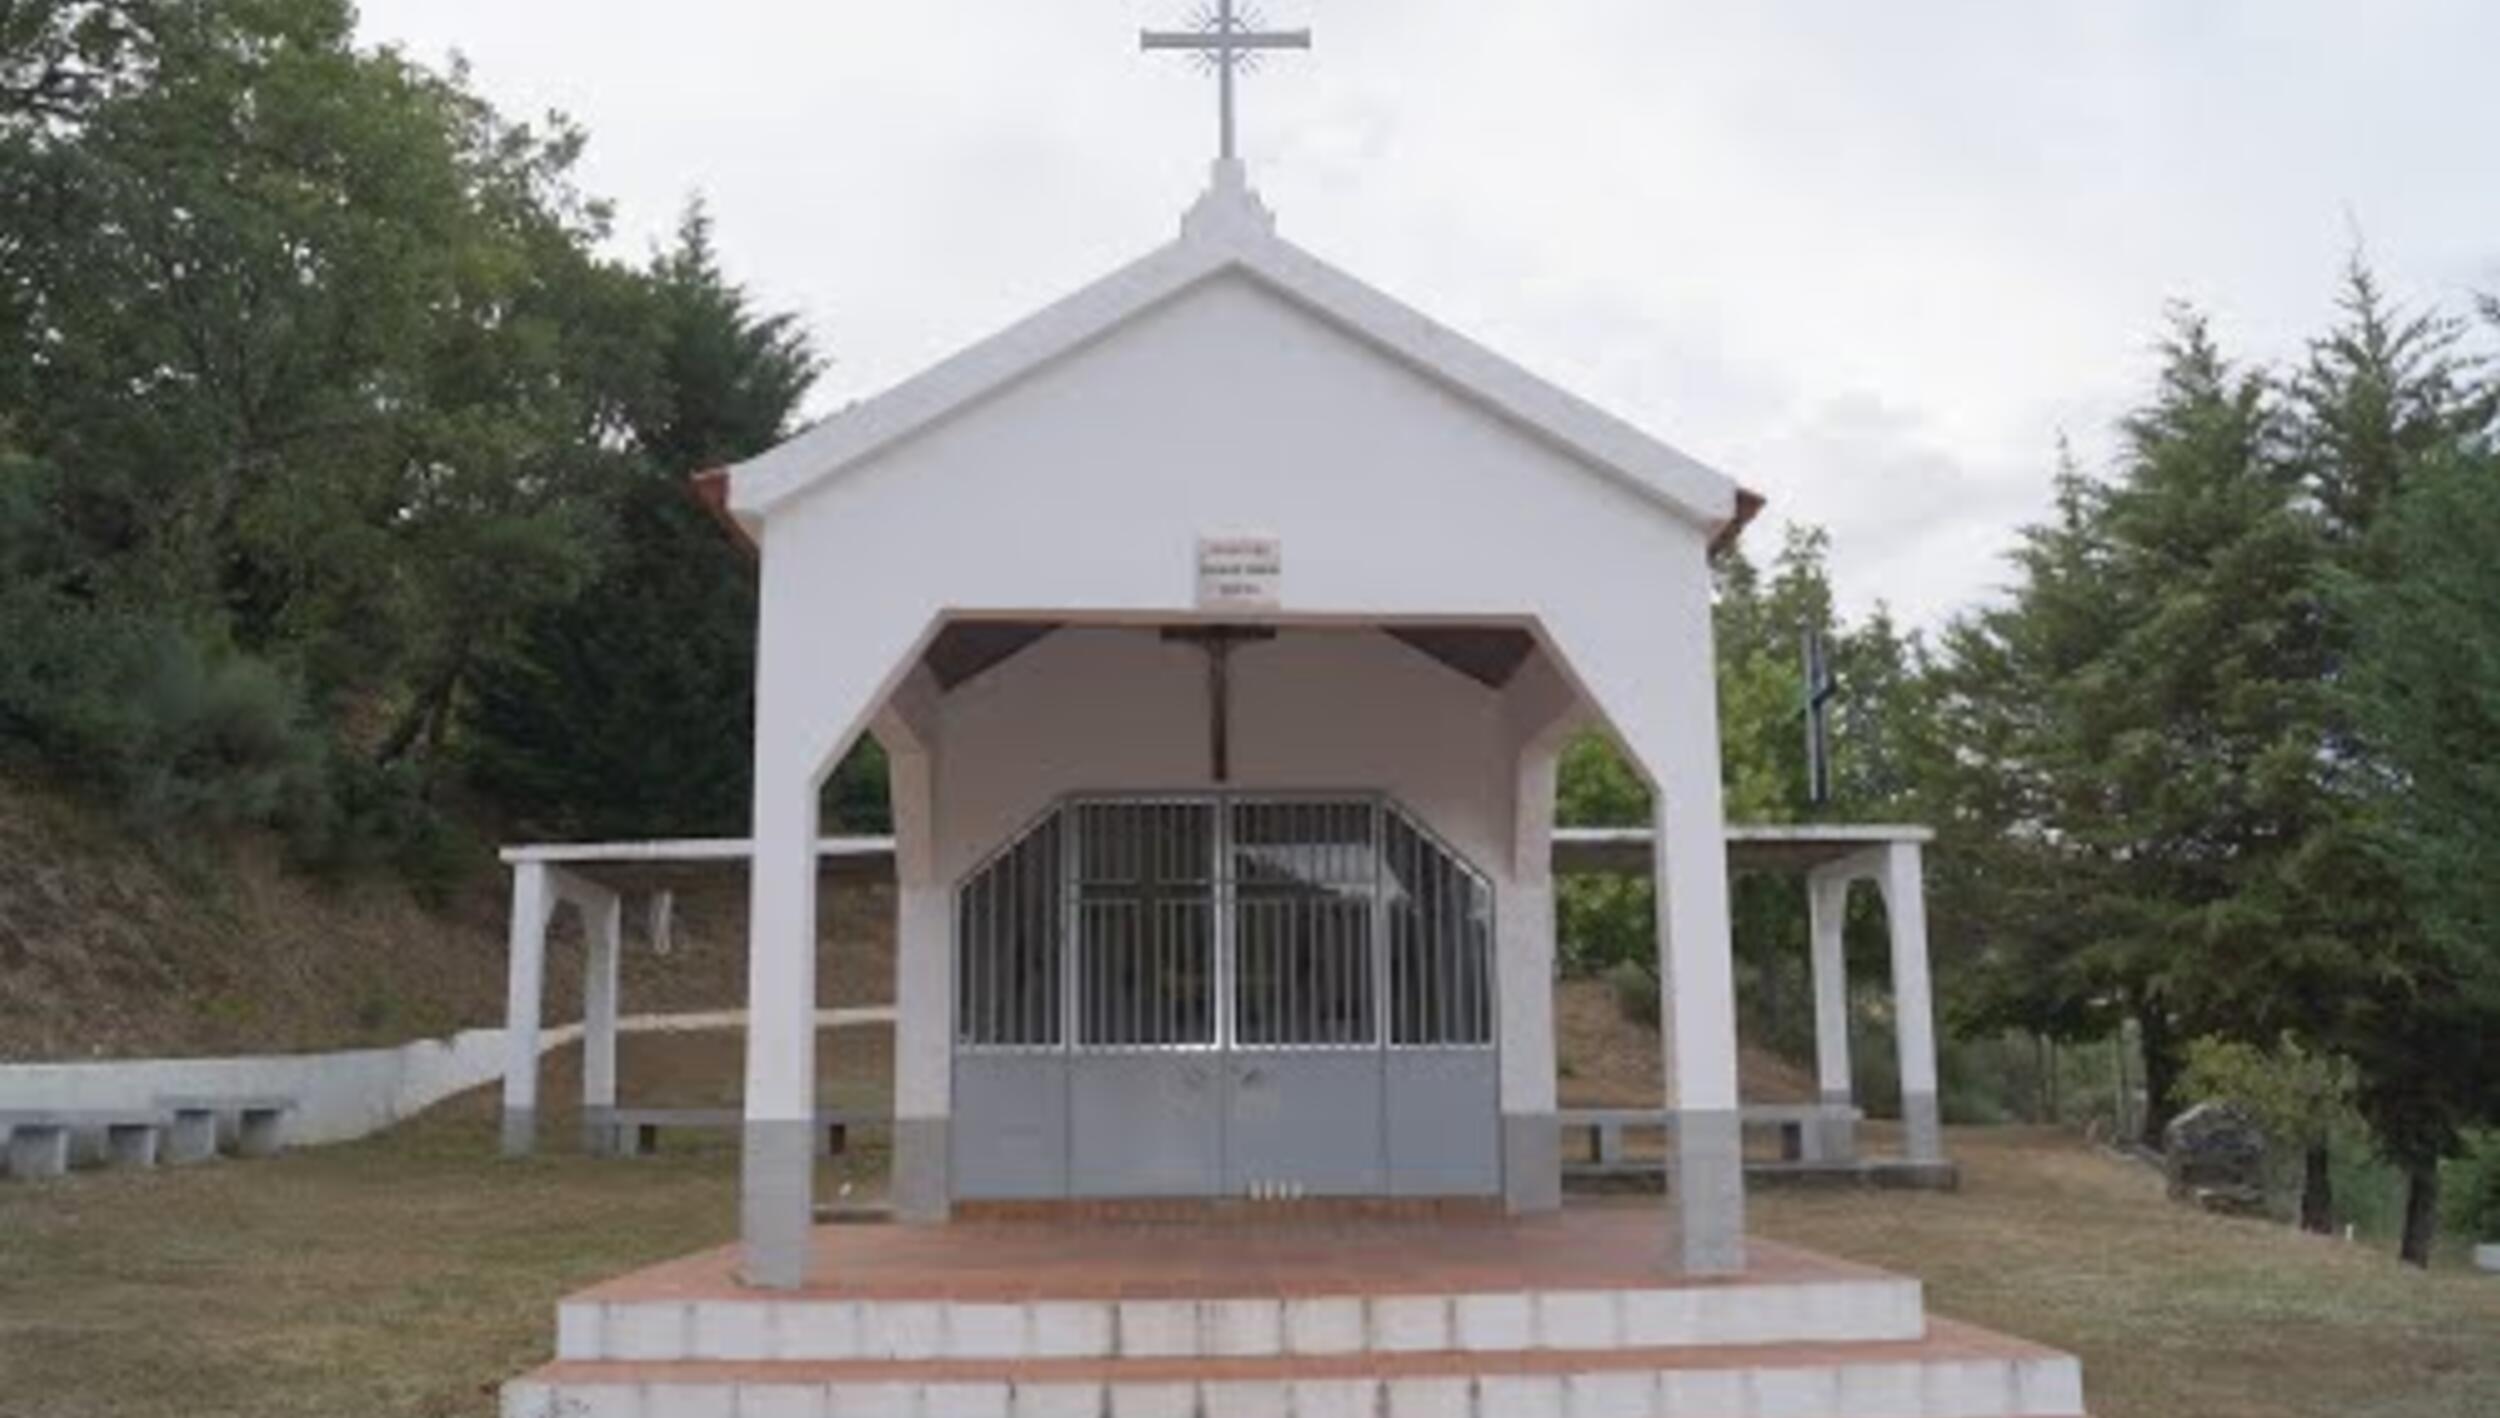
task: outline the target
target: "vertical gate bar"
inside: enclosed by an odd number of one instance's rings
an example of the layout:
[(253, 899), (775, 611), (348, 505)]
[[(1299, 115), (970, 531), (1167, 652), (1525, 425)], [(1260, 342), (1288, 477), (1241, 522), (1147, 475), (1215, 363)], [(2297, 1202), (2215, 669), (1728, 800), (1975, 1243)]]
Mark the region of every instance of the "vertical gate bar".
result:
[(1075, 1050), (1083, 1038), (1077, 1013), (1083, 990), (1081, 973), (1084, 956), (1085, 924), (1083, 918), (1086, 900), (1079, 873), (1079, 856), (1086, 833), (1084, 810), (1080, 804), (1062, 808), (1062, 821), (1066, 829), (1059, 840), (1056, 867), (1064, 896), (1061, 906), (1063, 940), (1058, 1005), (1063, 1049)]
[(980, 1011), (979, 1035), (985, 1044), (996, 1043), (997, 1027), (994, 1013), (996, 936), (994, 902), (996, 877), (986, 873), (980, 883), (976, 908), (980, 924), (979, 937), (981, 941), (982, 971), (978, 984)]
[(1008, 963), (1001, 982), (1001, 1005), (1007, 1042), (1019, 1045), (1028, 1044), (1027, 1025), (1029, 1014), (1025, 999), (1037, 958), (1037, 945), (1029, 921), (1029, 897), (1033, 854), (1020, 845), (1013, 855), (1005, 886), (1002, 919)]
[(1445, 969), (1449, 985), (1447, 1012), (1442, 1036), (1437, 1042), (1447, 1045), (1458, 1036), (1465, 1007), (1465, 982), (1461, 965), (1465, 932), (1462, 888), (1457, 868), (1443, 853), (1447, 929)]

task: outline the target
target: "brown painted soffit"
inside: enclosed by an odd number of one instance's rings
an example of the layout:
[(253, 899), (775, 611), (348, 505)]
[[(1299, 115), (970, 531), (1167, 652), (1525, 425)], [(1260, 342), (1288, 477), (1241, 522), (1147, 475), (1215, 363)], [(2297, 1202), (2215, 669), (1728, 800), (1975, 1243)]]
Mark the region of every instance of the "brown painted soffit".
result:
[(1756, 518), (1766, 505), (1767, 499), (1761, 494), (1740, 486), (1737, 490), (1735, 515), (1713, 537), (1709, 545), (1709, 553), (1714, 559), (1733, 547), (1749, 524)]
[(727, 532), (734, 543), (752, 558), (759, 554), (759, 548), (753, 538), (729, 510), (728, 503), (730, 474), (728, 467), (717, 467), (694, 473), (689, 480), (690, 494)]

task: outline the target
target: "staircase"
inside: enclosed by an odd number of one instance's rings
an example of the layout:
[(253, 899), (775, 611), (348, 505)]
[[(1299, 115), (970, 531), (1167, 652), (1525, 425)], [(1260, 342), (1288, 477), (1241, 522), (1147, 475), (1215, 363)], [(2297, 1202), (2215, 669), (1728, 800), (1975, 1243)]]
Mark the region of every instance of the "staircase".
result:
[[(1058, 1280), (1052, 1266), (1019, 1266), (1006, 1254), (995, 1270), (878, 1271), (844, 1286), (784, 1294), (736, 1288), (726, 1252), (675, 1263), (568, 1299), (559, 1307), (556, 1362), (505, 1385), (505, 1418), (2017, 1418), (2078, 1418), (2084, 1411), (2078, 1362), (2054, 1351), (1926, 1314), (1918, 1281), (1771, 1247), (1745, 1278), (1627, 1285), (1620, 1265), (1571, 1288), (1549, 1287), (1548, 1268), (1473, 1267), (1426, 1228), (1411, 1267), (1297, 1273), (1280, 1286), (1247, 1265), (1177, 1281), (1167, 1255), (1102, 1253), (1092, 1273)], [(1128, 1228), (1129, 1248), (1154, 1245), (1149, 1228)]]

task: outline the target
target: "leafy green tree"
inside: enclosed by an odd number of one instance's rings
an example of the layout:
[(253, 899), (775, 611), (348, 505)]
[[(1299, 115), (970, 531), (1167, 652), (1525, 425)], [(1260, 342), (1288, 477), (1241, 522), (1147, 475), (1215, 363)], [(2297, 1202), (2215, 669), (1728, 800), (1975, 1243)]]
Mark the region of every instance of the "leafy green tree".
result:
[(2328, 1235), (2334, 1230), (2330, 1143), (2335, 1132), (2352, 1118), (2353, 1071), (2348, 1063), (2334, 1056), (2314, 1053), (2288, 1037), (2269, 1050), (2243, 1042), (2207, 1036), (2190, 1042), (2180, 1091), (2195, 1101), (2228, 1101), (2246, 1108), (2264, 1130), (2272, 1148), (2298, 1150), (2301, 1160), (2297, 1218), (2303, 1231)]
[(19, 128), (61, 128), (81, 122), (91, 110), (134, 81), (152, 58), (156, 30), (173, 6), (153, 0), (11, 0), (0, 8), (0, 126)]
[(226, 4), (30, 4), (0, 14), (0, 380), (0, 424), (17, 453), (3, 473), (17, 576), (1, 609), (12, 646), (44, 645), (42, 674), (0, 678), (0, 733), (62, 772), (91, 777), (135, 806), (231, 794), (219, 817), (294, 818), (316, 836), (355, 832), (348, 818), (421, 826), (472, 679), (548, 606), (572, 600), (616, 542), (611, 489), (640, 465), (630, 432), (660, 384), (648, 276), (598, 259), (606, 213), (570, 185), (581, 136), (562, 123), (514, 125), (473, 94), (461, 70), (438, 73), (353, 43), (353, 11), (340, 0), (226, 0)]

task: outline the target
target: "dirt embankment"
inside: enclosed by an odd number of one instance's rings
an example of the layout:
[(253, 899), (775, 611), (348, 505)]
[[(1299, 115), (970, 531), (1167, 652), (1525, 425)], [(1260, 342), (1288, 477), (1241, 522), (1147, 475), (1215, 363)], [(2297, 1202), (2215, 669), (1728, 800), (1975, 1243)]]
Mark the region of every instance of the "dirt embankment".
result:
[[(390, 1044), (503, 1022), (507, 885), (503, 870), (483, 852), (470, 878), (441, 905), (422, 903), (405, 885), (379, 872), (336, 882), (290, 868), (281, 843), (263, 834), (237, 833), (164, 842), (142, 842), (96, 809), (0, 775), (0, 1061), (306, 1051)], [(628, 906), (623, 995), (628, 1012), (716, 1009), (744, 1004), (744, 876), (732, 871), (681, 893), (670, 954), (656, 955), (646, 938), (640, 901)], [(887, 887), (826, 882), (823, 1004), (888, 1003), (892, 987), (891, 898)], [(579, 1018), (581, 937), (572, 912), (559, 912), (549, 946), (545, 1018), (560, 1023)]]
[[(1663, 1102), (1663, 1077), (1659, 1032), (1626, 1017), (1605, 981), (1590, 979), (1559, 980), (1555, 992), (1559, 1098), (1565, 1107), (1656, 1107)], [(1739, 1059), (1740, 1093), (1748, 1102), (1787, 1103), (1813, 1102), (1817, 1091), (1810, 1071), (1764, 1050), (1740, 1044)]]

